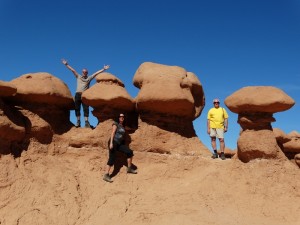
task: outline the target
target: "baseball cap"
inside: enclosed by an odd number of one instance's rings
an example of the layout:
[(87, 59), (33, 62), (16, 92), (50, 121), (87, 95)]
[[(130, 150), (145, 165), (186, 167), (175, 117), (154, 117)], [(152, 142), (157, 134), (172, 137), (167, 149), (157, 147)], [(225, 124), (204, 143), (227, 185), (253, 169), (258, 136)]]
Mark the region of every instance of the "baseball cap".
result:
[(213, 103), (218, 102), (219, 104), (220, 100), (217, 98), (213, 100)]

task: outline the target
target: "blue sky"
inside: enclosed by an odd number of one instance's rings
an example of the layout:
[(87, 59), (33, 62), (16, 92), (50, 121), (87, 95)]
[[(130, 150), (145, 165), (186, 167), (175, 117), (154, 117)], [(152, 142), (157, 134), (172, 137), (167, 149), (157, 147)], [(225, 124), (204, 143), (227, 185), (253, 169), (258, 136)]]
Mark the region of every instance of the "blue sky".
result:
[[(139, 90), (132, 83), (133, 76), (140, 64), (147, 61), (169, 65), (180, 66), (197, 75), (203, 86), (206, 98), (206, 105), (201, 116), (194, 121), (194, 127), (200, 140), (210, 148), (210, 140), (206, 132), (206, 113), (212, 105), (212, 98), (219, 97), (224, 107), (224, 99), (239, 89), (246, 86), (274, 86), (283, 90), (297, 102), (289, 111), (273, 114), (277, 121), (271, 126), (280, 128), (287, 133), (299, 129), (300, 75), (300, 0), (211, 0), (203, 1), (199, 0), (171, 1), (155, 0), (147, 1), (127, 0), (104, 1), (78, 0), (69, 1), (51, 0), (46, 1), (38, 0), (0, 0), (0, 80), (9, 81), (25, 73), (40, 72), (48, 72), (56, 76), (66, 83), (74, 95), (76, 82), (72, 74), (59, 62), (63, 57), (79, 72), (85, 67), (89, 69), (90, 74), (107, 64), (112, 65), (108, 72), (115, 75), (123, 81), (127, 90), (132, 97), (136, 96)], [(226, 146), (235, 149), (240, 127), (237, 123), (237, 115), (229, 111), (229, 130), (225, 137)], [(71, 121), (75, 123), (74, 111), (71, 111)], [(91, 115), (90, 121), (95, 126), (96, 120)]]

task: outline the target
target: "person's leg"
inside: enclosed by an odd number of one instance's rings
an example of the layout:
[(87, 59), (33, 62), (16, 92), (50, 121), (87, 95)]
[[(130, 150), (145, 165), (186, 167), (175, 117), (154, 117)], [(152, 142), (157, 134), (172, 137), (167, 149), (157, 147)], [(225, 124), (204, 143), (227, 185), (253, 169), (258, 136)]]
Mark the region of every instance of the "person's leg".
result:
[(213, 157), (213, 159), (218, 158), (217, 149), (216, 140), (216, 136), (217, 132), (216, 134), (216, 129), (211, 128), (210, 134), (211, 140), (211, 144), (213, 151), (212, 159)]
[(89, 106), (88, 106), (83, 103), (82, 103), (84, 114), (85, 122), (85, 126), (86, 128), (90, 128), (91, 127), (89, 121), (88, 122), (89, 112)]
[[(113, 165), (114, 165), (115, 159), (115, 154), (117, 146), (116, 147), (115, 144), (113, 149), (109, 149), (109, 156), (108, 161), (106, 167), (105, 173), (103, 177), (103, 181), (104, 180), (108, 182), (113, 182), (110, 177), (110, 171)], [(109, 145), (109, 142), (108, 143)]]
[(221, 157), (222, 160), (225, 160), (225, 152), (224, 154), (225, 147), (225, 143), (224, 138), (220, 138), (219, 141), (220, 143)]
[(224, 130), (222, 129), (217, 129), (217, 136), (219, 140), (220, 146), (221, 155), (221, 159), (223, 160), (225, 159), (225, 155), (224, 153), (225, 147), (224, 134)]
[(138, 172), (132, 168), (133, 152), (128, 146), (124, 145), (120, 145), (119, 149), (117, 150), (119, 151), (125, 154), (126, 154), (127, 158), (128, 167), (127, 169), (127, 173), (131, 173), (135, 174)]
[(75, 96), (75, 113), (77, 120), (77, 122), (75, 126), (78, 127), (80, 127), (80, 115), (81, 99), (81, 95), (80, 93), (76, 93)]

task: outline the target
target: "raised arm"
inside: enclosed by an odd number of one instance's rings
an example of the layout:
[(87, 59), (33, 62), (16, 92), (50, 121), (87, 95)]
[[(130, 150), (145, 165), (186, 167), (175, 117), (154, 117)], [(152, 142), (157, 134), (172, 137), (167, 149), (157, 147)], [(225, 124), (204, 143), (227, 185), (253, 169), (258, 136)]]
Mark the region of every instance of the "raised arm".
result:
[(65, 59), (62, 59), (62, 63), (70, 70), (71, 70), (75, 77), (78, 78), (76, 77), (80, 76), (76, 71), (76, 70), (71, 67)]
[(108, 65), (103, 65), (105, 66), (101, 69), (97, 71), (93, 74), (92, 75), (91, 74), (92, 78), (94, 78), (99, 74), (110, 68), (110, 66)]

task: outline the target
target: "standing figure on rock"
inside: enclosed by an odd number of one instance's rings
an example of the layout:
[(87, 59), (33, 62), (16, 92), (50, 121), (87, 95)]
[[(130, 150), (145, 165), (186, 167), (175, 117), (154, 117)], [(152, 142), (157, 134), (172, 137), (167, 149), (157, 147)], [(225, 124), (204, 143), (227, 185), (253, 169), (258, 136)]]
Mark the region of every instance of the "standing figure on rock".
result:
[(115, 162), (116, 155), (117, 151), (121, 152), (125, 154), (127, 158), (128, 167), (127, 168), (127, 173), (137, 174), (137, 171), (134, 169), (132, 167), (133, 152), (129, 147), (125, 145), (125, 117), (123, 113), (121, 113), (116, 121), (113, 123), (111, 136), (108, 143), (109, 151), (109, 158), (107, 163), (106, 172), (103, 178), (103, 180), (107, 181), (108, 182), (112, 182), (110, 175), (110, 171)]
[(96, 72), (90, 76), (88, 76), (88, 70), (83, 68), (81, 76), (76, 70), (71, 67), (65, 59), (62, 59), (62, 63), (70, 70), (71, 70), (77, 80), (77, 87), (75, 97), (75, 114), (77, 118), (77, 122), (75, 126), (80, 128), (80, 115), (81, 117), (80, 111), (81, 105), (82, 103), (84, 113), (85, 121), (85, 127), (87, 128), (91, 128), (88, 118), (89, 116), (89, 106), (85, 105), (82, 101), (81, 97), (83, 92), (88, 89), (92, 80), (93, 79), (99, 74), (106, 70), (111, 66), (107, 65), (104, 65), (104, 67)]
[(224, 152), (225, 148), (224, 133), (227, 132), (228, 128), (228, 115), (225, 109), (221, 107), (220, 108), (220, 103), (219, 99), (214, 99), (213, 101), (214, 107), (209, 110), (207, 116), (207, 133), (210, 135), (211, 139), (211, 144), (213, 149), (213, 153), (212, 157), (213, 159), (218, 158), (217, 147), (216, 141), (216, 137), (218, 138), (220, 143), (221, 157), (222, 160), (225, 160), (225, 156)]

